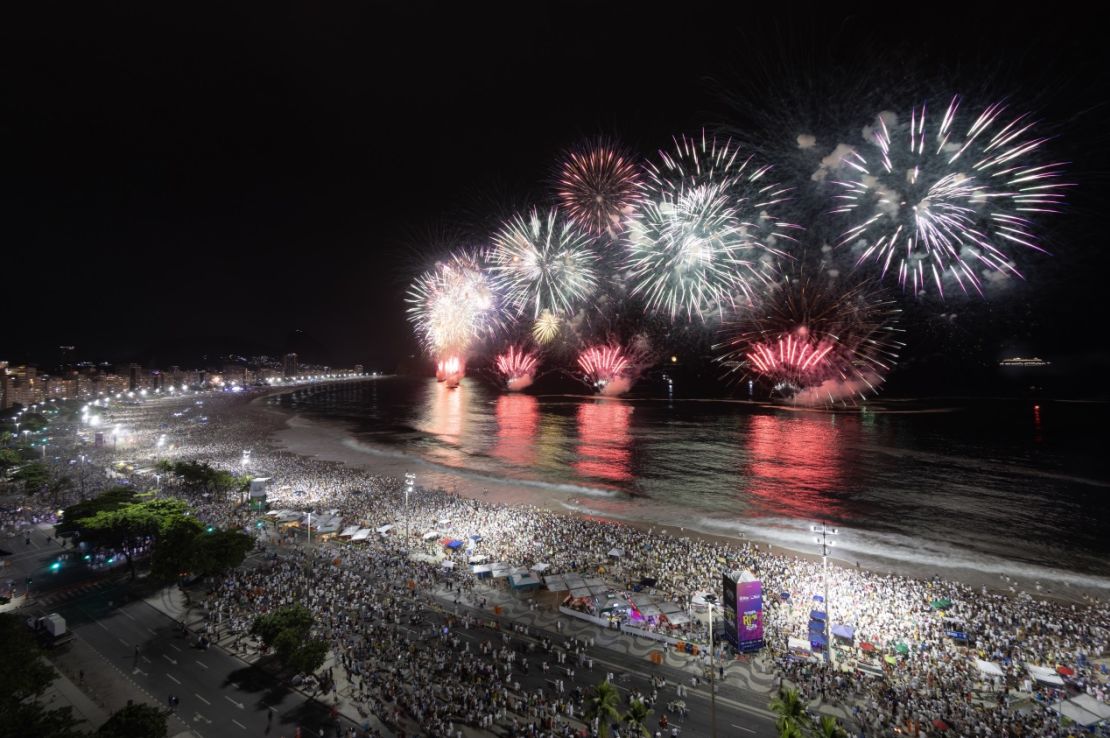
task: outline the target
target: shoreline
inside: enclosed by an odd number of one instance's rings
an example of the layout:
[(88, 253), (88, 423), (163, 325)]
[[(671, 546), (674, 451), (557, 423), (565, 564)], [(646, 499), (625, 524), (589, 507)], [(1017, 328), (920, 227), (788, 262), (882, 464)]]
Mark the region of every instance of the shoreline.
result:
[[(421, 487), (443, 490), (467, 498), (514, 507), (531, 507), (588, 520), (632, 527), (650, 534), (660, 533), (678, 539), (685, 537), (719, 544), (736, 545), (746, 543), (803, 560), (820, 561), (820, 554), (799, 549), (764, 536), (721, 532), (624, 515), (605, 510), (607, 495), (573, 485), (560, 485), (495, 477), (436, 463), (423, 457), (361, 442), (356, 436), (350, 423), (332, 419), (311, 418), (292, 410), (264, 406), (260, 401), (295, 390), (279, 390), (252, 399), (246, 406), (248, 412), (264, 412), (271, 422), (280, 420), (269, 435), (277, 447), (289, 453), (326, 462), (341, 463), (372, 473), (403, 478), (405, 473), (414, 471), (425, 480)], [(1013, 562), (1011, 576), (965, 566), (925, 566), (877, 555), (858, 555), (847, 558), (828, 557), (831, 564), (843, 568), (860, 568), (880, 574), (895, 574), (921, 580), (938, 577), (1008, 595), (1011, 584), (1037, 598), (1048, 598), (1069, 603), (1086, 604), (1089, 595), (1103, 600), (1110, 589), (1110, 581), (1097, 576)], [(740, 522), (721, 519), (721, 528), (738, 526)], [(1043, 589), (1034, 588), (1043, 579), (1047, 586)]]

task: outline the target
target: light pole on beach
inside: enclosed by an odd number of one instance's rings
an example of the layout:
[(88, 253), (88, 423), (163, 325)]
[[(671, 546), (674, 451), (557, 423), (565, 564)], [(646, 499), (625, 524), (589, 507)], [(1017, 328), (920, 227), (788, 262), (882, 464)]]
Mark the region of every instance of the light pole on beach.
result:
[(812, 531), (817, 534), (815, 541), (822, 547), (824, 590), (824, 600), (827, 630), (826, 635), (826, 654), (831, 665), (835, 667), (835, 659), (833, 645), (831, 606), (829, 598), (828, 557), (828, 549), (835, 545), (835, 540), (831, 540), (829, 536), (835, 536), (838, 532), (836, 528), (828, 527), (823, 521), (821, 524), (812, 526)]
[(716, 596), (712, 594), (708, 594), (703, 597), (707, 603), (709, 614), (709, 654), (710, 670), (709, 683), (711, 695), (711, 734), (712, 738), (716, 738), (716, 701), (715, 672), (713, 641), (713, 610), (717, 600)]
[(415, 483), (415, 473), (406, 473), (405, 478), (405, 506), (406, 528), (406, 546), (410, 545), (410, 538), (411, 534), (410, 527), (410, 514), (409, 499)]

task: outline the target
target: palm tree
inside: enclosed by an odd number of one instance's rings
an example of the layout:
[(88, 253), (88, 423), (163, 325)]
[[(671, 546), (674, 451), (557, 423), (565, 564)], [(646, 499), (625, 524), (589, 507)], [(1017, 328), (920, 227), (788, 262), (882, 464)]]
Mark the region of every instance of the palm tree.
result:
[(780, 689), (778, 696), (771, 701), (770, 708), (776, 715), (776, 726), (779, 732), (780, 738), (799, 738), (802, 733), (801, 727), (807, 720), (804, 705), (797, 690), (789, 688)]
[(620, 703), (620, 696), (618, 690), (607, 681), (602, 681), (594, 689), (593, 695), (589, 698), (586, 713), (586, 717), (591, 720), (598, 718), (598, 733), (601, 738), (609, 738), (611, 723), (620, 721), (621, 717), (618, 707)]
[(651, 712), (642, 701), (637, 700), (633, 700), (623, 718), (625, 722), (629, 724), (633, 732), (639, 733), (647, 738), (651, 738), (652, 732), (646, 723)]
[(845, 731), (839, 724), (835, 717), (828, 715), (823, 715), (816, 725), (816, 734), (817, 738), (845, 738)]

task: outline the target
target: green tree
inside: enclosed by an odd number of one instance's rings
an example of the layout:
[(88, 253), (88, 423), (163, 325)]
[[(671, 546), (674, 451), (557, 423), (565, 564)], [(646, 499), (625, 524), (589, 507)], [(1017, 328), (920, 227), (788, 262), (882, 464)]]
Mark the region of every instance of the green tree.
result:
[(0, 615), (0, 643), (4, 643), (4, 656), (0, 661), (0, 738), (22, 738), (29, 736), (48, 738), (80, 738), (83, 734), (75, 728), (79, 721), (72, 715), (71, 708), (48, 709), (37, 701), (55, 679), (55, 671), (42, 660), (40, 652), (30, 633), (17, 616), (5, 613)]
[(819, 738), (846, 738), (846, 733), (834, 716), (828, 715), (822, 715), (816, 725), (815, 735)]
[(805, 711), (805, 707), (797, 690), (789, 688), (781, 689), (778, 695), (772, 700), (769, 706), (772, 712), (776, 713), (776, 726), (779, 732), (780, 738), (796, 738), (802, 734), (801, 726), (809, 722)]
[(608, 738), (611, 730), (611, 724), (620, 721), (621, 715), (619, 711), (620, 697), (618, 690), (609, 681), (601, 681), (594, 689), (587, 702), (586, 717), (591, 720), (596, 718), (598, 722), (598, 732), (599, 738)]
[(66, 508), (63, 512), (62, 521), (54, 527), (57, 535), (66, 536), (79, 535), (82, 528), (80, 521), (93, 516), (103, 511), (112, 511), (120, 508), (135, 501), (135, 491), (127, 487), (112, 487), (91, 500), (84, 500)]
[(165, 738), (168, 734), (166, 713), (159, 708), (146, 704), (131, 704), (113, 713), (107, 721), (96, 731), (95, 738)]
[(6, 448), (0, 448), (0, 470), (7, 469), (20, 463), (21, 459), (20, 455), (14, 450)]
[(242, 563), (246, 556), (254, 547), (254, 538), (239, 531), (216, 531), (199, 537), (194, 541), (190, 563), (190, 569), (193, 573), (203, 576), (213, 576), (238, 566)]
[(296, 672), (312, 673), (322, 665), (328, 650), (328, 644), (320, 639), (309, 638), (314, 619), (311, 612), (302, 606), (297, 605), (278, 609), (268, 614), (256, 617), (251, 627), (250, 632), (261, 637), (264, 643), (273, 647), (275, 655), (283, 666)]
[(12, 479), (23, 487), (23, 491), (27, 494), (32, 494), (40, 491), (48, 485), (51, 479), (49, 470), (46, 465), (39, 462), (33, 462), (24, 465), (14, 473)]
[(653, 734), (647, 723), (650, 713), (649, 709), (641, 700), (632, 700), (624, 716), (624, 720), (629, 726), (632, 732), (641, 734), (647, 738), (651, 738)]
[(90, 501), (84, 501), (68, 508), (63, 514), (63, 522), (55, 529), (62, 535), (76, 535), (93, 546), (110, 547), (122, 551), (128, 562), (131, 578), (135, 578), (134, 551), (146, 538), (154, 538), (156, 542), (159, 536), (170, 528), (174, 522), (187, 516), (187, 507), (184, 501), (175, 498), (139, 499), (133, 491), (118, 487)]
[(166, 582), (176, 582), (184, 573), (193, 571), (196, 541), (204, 533), (204, 527), (196, 518), (184, 516), (171, 521), (161, 532), (152, 550), (151, 563), (151, 574)]

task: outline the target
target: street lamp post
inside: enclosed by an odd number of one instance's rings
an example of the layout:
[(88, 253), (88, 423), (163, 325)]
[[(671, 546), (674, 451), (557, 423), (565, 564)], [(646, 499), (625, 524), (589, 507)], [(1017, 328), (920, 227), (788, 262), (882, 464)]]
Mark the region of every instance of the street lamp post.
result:
[(311, 520), (312, 512), (310, 509), (307, 514), (307, 533), (308, 531), (307, 541), (309, 548), (311, 545)]
[(824, 599), (827, 629), (827, 644), (826, 655), (830, 664), (835, 668), (835, 659), (833, 645), (831, 606), (829, 596), (828, 549), (835, 546), (835, 541), (829, 538), (838, 534), (837, 529), (827, 526), (823, 521), (821, 524), (812, 526), (812, 531), (817, 534), (815, 541), (822, 547), (824, 592)]
[(704, 597), (707, 604), (709, 613), (709, 651), (710, 671), (709, 681), (711, 696), (711, 734), (712, 738), (716, 738), (716, 699), (715, 676), (714, 654), (713, 639), (713, 610), (717, 599), (715, 595), (709, 594)]
[(409, 501), (410, 495), (413, 490), (415, 479), (415, 474), (411, 473), (406, 473), (405, 480), (405, 506), (406, 528), (406, 546), (410, 545), (411, 529), (410, 531), (411, 519)]

